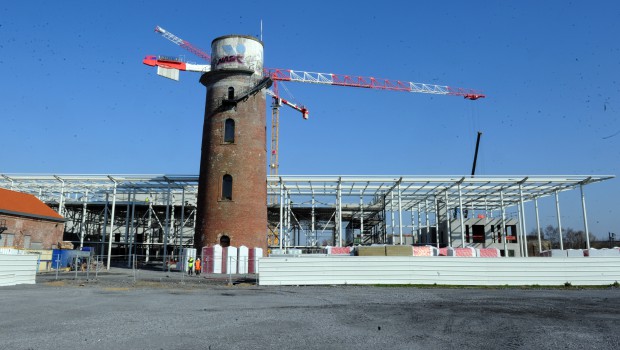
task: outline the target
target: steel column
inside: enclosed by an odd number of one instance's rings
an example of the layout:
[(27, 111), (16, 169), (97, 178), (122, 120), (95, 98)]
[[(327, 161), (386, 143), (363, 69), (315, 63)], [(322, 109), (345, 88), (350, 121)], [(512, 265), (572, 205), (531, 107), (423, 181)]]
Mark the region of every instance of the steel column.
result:
[(417, 217), (418, 227), (417, 225), (418, 230), (417, 239), (417, 243), (421, 243), (421, 221), (421, 203), (418, 203), (417, 208)]
[(447, 189), (446, 188), (445, 195), (445, 210), (446, 216), (447, 236), (448, 246), (450, 247), (452, 246), (451, 225), (449, 209), (449, 197)]
[(164, 231), (163, 254), (163, 270), (167, 269), (166, 268), (167, 262), (167, 251), (168, 239), (170, 231), (170, 213), (171, 195), (171, 191), (170, 184), (168, 181), (168, 192), (166, 206), (166, 215)]
[(539, 256), (542, 251), (542, 243), (540, 225), (539, 216), (539, 212), (537, 198), (534, 198), (535, 210), (536, 225), (537, 229), (537, 233), (539, 249)]
[(424, 200), (425, 220), (425, 226), (426, 230), (425, 237), (425, 243), (430, 243), (430, 236), (431, 238), (430, 229), (430, 221), (429, 217), (428, 200), (426, 199)]
[(394, 236), (395, 218), (393, 202), (393, 192), (394, 191), (390, 190), (390, 211), (391, 225), (390, 230), (392, 241), (392, 245), (394, 242)]
[(339, 180), (337, 190), (337, 200), (338, 222), (338, 238), (337, 247), (341, 247), (342, 245), (342, 199), (341, 186), (341, 182), (339, 178)]
[(585, 235), (586, 233), (586, 248), (590, 250), (589, 234), (589, 230), (587, 220), (586, 204), (585, 200), (585, 196), (583, 188), (583, 184), (580, 184), (581, 199), (582, 205), (582, 209), (584, 225)]
[(181, 255), (181, 252), (183, 248), (184, 229), (185, 223), (185, 217), (184, 213), (185, 209), (185, 187), (184, 185), (182, 189), (181, 212), (181, 221), (180, 230), (179, 247), (178, 254)]
[(314, 234), (314, 241), (315, 241), (313, 245), (314, 247), (316, 245), (317, 237), (315, 227), (315, 200), (314, 193), (312, 193), (311, 206), (311, 233)]
[(88, 197), (88, 188), (85, 192), (84, 199), (82, 215), (81, 221), (80, 232), (80, 251), (83, 247), (84, 236), (85, 230), (85, 220), (86, 212)]
[(364, 220), (363, 201), (363, 193), (364, 192), (360, 191), (360, 244), (363, 244), (364, 240), (363, 238), (364, 226)]
[(438, 213), (439, 213), (438, 207), (438, 203), (437, 198), (438, 197), (434, 196), (434, 203), (435, 215), (435, 219), (436, 239), (436, 246), (439, 250), (440, 241), (439, 236), (439, 217)]
[(147, 244), (146, 247), (146, 256), (145, 261), (147, 262), (149, 261), (150, 253), (150, 249), (152, 237), (152, 202), (149, 197), (148, 199), (149, 205), (148, 210), (147, 229), (145, 233), (145, 240)]
[(282, 250), (283, 248), (282, 236), (283, 226), (283, 199), (284, 201), (283, 195), (284, 197), (283, 190), (283, 185), (282, 178), (280, 178), (280, 196), (279, 203), (280, 207), (279, 214), (279, 226), (278, 237), (279, 249)]
[(504, 257), (507, 258), (509, 257), (507, 246), (506, 232), (505, 217), (506, 213), (505, 213), (503, 189), (501, 190), (500, 191), (500, 201), (501, 217), (501, 221), (500, 236), (501, 234), (504, 250)]
[(521, 217), (522, 235), (521, 240), (522, 252), (522, 256), (527, 257), (528, 257), (527, 240), (525, 217), (524, 203), (523, 198), (522, 185), (523, 184), (519, 183), (519, 189), (520, 207), (521, 213), (522, 219)]
[(112, 206), (111, 221), (110, 219), (111, 225), (111, 227), (109, 237), (108, 245), (107, 266), (107, 270), (111, 269), (110, 268), (111, 257), (112, 243), (112, 238), (114, 226), (115, 214), (116, 195), (117, 187), (117, 182), (113, 180), (114, 184), (113, 193)]
[(97, 254), (103, 256), (105, 250), (106, 244), (105, 246), (107, 233), (108, 216), (109, 208), (108, 210), (109, 200), (109, 193), (106, 192), (106, 200), (104, 212), (104, 216), (103, 231), (101, 235), (101, 244), (98, 250)]
[(133, 195), (132, 197), (130, 192), (130, 197), (134, 199), (132, 199), (131, 214), (131, 231), (133, 234), (133, 236), (131, 240), (129, 259), (128, 263), (128, 267), (131, 267), (131, 264), (134, 259), (130, 257), (132, 257), (132, 252), (134, 256), (136, 253), (136, 237), (135, 216), (135, 211), (136, 189), (133, 190)]
[(465, 231), (462, 206), (463, 208), (462, 195), (461, 182), (458, 183), (459, 204), (459, 214), (460, 222), (461, 238), (462, 242), (461, 247), (465, 247)]
[(399, 244), (403, 246), (403, 238), (402, 219), (402, 209), (401, 192), (400, 181), (399, 181), (397, 186), (398, 190), (398, 203), (399, 223), (399, 236), (400, 241)]
[(559, 195), (558, 191), (556, 189), (555, 194), (556, 212), (557, 218), (559, 235), (560, 243), (560, 249), (563, 250), (563, 237), (562, 233), (561, 216), (560, 212)]

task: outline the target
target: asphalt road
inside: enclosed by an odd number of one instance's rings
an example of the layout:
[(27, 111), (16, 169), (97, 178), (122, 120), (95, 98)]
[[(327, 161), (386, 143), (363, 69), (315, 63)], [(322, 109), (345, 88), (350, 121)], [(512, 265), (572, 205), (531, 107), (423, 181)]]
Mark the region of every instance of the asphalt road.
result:
[(57, 281), (54, 275), (40, 275), (36, 285), (22, 285), (0, 288), (0, 349), (322, 349), (618, 349), (620, 345), (620, 288), (590, 289), (466, 289), (355, 286), (295, 287), (259, 287), (246, 280), (230, 286), (225, 278), (180, 278), (179, 274), (140, 270), (135, 281), (132, 271), (116, 269), (95, 279), (73, 279), (73, 274), (63, 274)]

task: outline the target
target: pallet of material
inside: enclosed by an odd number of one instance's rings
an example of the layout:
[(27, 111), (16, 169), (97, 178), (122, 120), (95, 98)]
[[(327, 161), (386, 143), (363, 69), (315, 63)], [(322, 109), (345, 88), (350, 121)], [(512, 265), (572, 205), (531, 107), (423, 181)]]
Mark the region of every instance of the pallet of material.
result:
[(386, 256), (413, 256), (413, 247), (408, 245), (388, 245), (390, 246), (385, 246), (385, 250)]
[(358, 247), (357, 248), (358, 256), (385, 256), (386, 254), (386, 247), (384, 246), (360, 246)]

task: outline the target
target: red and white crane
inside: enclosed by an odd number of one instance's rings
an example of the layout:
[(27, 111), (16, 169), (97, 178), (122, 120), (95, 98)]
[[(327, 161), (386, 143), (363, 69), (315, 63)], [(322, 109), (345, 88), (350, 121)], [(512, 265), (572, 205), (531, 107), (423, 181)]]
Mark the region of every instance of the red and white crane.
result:
[[(476, 90), (440, 85), (358, 76), (327, 73), (322, 73), (285, 69), (277, 69), (265, 68), (263, 75), (270, 78), (275, 83), (280, 82), (297, 82), (352, 87), (441, 95), (458, 96), (471, 100), (476, 100), (487, 96)], [(211, 71), (211, 65), (205, 64), (194, 64), (175, 58), (164, 56), (146, 56), (142, 62), (147, 65), (158, 67), (157, 74), (174, 80), (179, 80), (179, 71), (206, 72)], [(267, 93), (273, 97), (274, 101), (272, 105), (272, 130), (270, 167), (270, 175), (277, 175), (279, 165), (278, 161), (279, 127), (279, 105), (284, 104), (301, 112), (304, 119), (308, 119), (308, 111), (305, 107), (297, 105), (279, 97), (276, 88), (274, 92), (267, 89)], [(156, 25), (155, 31), (165, 38), (209, 62), (211, 61), (211, 56), (195, 46)]]

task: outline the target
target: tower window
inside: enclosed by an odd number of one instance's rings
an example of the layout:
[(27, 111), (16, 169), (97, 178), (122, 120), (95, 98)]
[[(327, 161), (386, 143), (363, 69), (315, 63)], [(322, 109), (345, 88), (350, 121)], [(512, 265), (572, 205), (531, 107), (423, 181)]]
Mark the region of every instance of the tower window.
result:
[(234, 89), (233, 87), (229, 87), (228, 90), (228, 100), (233, 100), (234, 98)]
[(229, 118), (225, 120), (224, 141), (226, 143), (234, 143), (235, 141), (235, 121), (232, 119)]
[(222, 200), (232, 200), (232, 192), (233, 180), (231, 175), (227, 174), (223, 176), (222, 187)]

